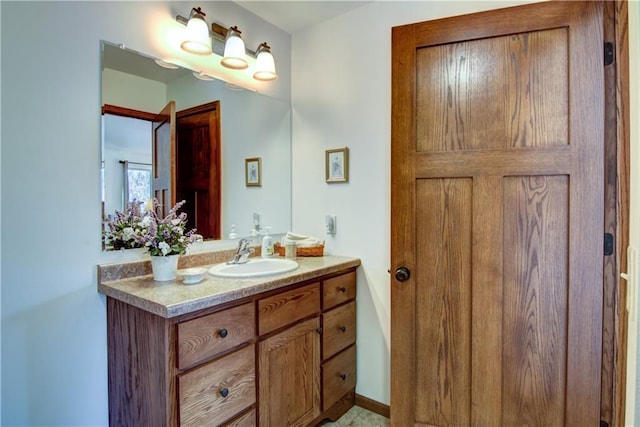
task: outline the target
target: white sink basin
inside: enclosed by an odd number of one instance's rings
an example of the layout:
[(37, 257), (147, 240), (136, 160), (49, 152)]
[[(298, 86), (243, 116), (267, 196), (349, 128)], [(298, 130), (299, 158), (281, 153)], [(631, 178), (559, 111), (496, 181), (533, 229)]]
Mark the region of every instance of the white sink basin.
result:
[(276, 258), (252, 258), (247, 263), (239, 264), (228, 264), (224, 263), (213, 266), (209, 269), (209, 273), (216, 277), (237, 278), (249, 278), (273, 275), (292, 271), (298, 268), (298, 263), (290, 259)]

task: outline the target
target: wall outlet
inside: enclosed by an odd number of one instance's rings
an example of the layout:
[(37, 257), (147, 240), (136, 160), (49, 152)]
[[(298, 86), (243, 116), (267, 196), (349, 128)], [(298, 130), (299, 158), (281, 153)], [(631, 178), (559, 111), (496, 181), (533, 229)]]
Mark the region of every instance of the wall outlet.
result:
[(336, 216), (334, 215), (326, 215), (325, 218), (325, 224), (326, 234), (335, 235), (337, 226), (336, 220)]

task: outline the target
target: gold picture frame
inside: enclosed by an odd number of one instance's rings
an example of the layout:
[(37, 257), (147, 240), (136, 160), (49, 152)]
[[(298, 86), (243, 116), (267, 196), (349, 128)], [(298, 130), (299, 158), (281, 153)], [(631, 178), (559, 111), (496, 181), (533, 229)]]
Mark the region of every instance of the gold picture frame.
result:
[(343, 148), (326, 150), (325, 159), (325, 178), (327, 183), (335, 183), (348, 182), (349, 178), (349, 151), (347, 146)]
[(248, 187), (254, 186), (261, 187), (261, 158), (257, 157), (253, 158), (245, 158), (245, 185)]

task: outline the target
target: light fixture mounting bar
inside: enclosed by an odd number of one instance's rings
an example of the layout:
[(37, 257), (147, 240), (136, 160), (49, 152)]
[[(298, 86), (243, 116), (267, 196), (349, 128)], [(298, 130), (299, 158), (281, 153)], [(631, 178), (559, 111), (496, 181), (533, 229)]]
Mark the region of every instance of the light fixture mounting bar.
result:
[[(222, 43), (223, 47), (226, 40), (226, 35), (229, 30), (225, 27), (216, 23), (212, 23), (209, 29), (209, 35), (216, 41)], [(189, 19), (179, 15), (176, 16), (176, 21), (186, 26), (189, 20)], [(249, 48), (245, 48), (246, 53), (254, 58), (257, 58), (257, 53)]]

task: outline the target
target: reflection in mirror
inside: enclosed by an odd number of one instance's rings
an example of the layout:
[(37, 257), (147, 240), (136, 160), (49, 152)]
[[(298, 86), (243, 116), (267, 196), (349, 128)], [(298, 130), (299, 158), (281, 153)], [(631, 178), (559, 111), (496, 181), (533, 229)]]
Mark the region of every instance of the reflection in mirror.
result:
[[(203, 228), (205, 237), (212, 239), (226, 238), (234, 226), (240, 236), (248, 236), (252, 228), (270, 226), (273, 233), (284, 233), (291, 228), (291, 112), (289, 103), (228, 85), (219, 80), (205, 81), (195, 78), (191, 70), (161, 68), (151, 57), (103, 41), (102, 58), (102, 107), (116, 114), (102, 114), (102, 205), (103, 219), (125, 209), (127, 202), (155, 196), (160, 199), (162, 193), (156, 193), (153, 168), (161, 163), (158, 158), (168, 161), (168, 186), (165, 193), (170, 202), (186, 200), (184, 211)], [(175, 105), (175, 150), (172, 156), (171, 142), (153, 153), (154, 117), (170, 103)], [(260, 158), (262, 167), (261, 186), (248, 186), (244, 180), (246, 158)], [(203, 122), (207, 122), (209, 133), (217, 138), (216, 142), (200, 136)], [(214, 108), (217, 118), (204, 120), (200, 114), (208, 108)], [(255, 225), (254, 218), (260, 218), (260, 224)], [(125, 117), (139, 114), (139, 118)], [(211, 232), (210, 224), (217, 224)], [(209, 203), (217, 198), (218, 203)]]

